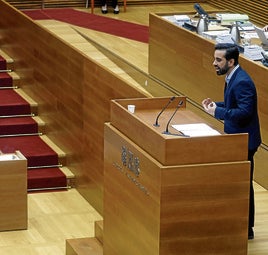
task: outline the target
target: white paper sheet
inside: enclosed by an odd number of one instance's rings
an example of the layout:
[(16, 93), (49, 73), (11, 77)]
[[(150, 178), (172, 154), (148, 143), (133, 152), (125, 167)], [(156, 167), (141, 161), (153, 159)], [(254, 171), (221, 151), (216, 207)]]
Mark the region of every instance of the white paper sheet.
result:
[(172, 125), (172, 127), (176, 129), (178, 131), (187, 136), (193, 137), (204, 136), (209, 136), (220, 135), (220, 133), (216, 130), (204, 123), (196, 123), (194, 124), (188, 124), (176, 125)]

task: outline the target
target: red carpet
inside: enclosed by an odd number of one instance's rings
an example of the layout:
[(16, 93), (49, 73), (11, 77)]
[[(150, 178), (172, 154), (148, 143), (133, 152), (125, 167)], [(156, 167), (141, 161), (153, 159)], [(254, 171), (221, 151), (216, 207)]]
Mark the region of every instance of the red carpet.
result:
[(16, 118), (0, 118), (0, 135), (19, 134), (35, 134), (38, 132), (38, 128), (37, 123), (31, 118), (33, 117), (20, 117)]
[(6, 70), (7, 66), (6, 65), (6, 61), (1, 55), (0, 58), (0, 70)]
[[(0, 87), (11, 87), (12, 85), (12, 77), (7, 73), (0, 73)], [(1, 69), (0, 67), (0, 70), (4, 70), (5, 69)]]
[[(51, 188), (56, 187), (54, 188), (62, 187), (66, 187), (66, 183), (65, 176), (58, 168), (51, 168), (47, 169), (41, 169), (37, 172), (36, 169), (30, 170), (28, 170), (28, 189), (39, 189), (40, 187), (47, 188)], [(51, 185), (51, 181), (53, 178), (53, 186)]]
[(103, 32), (122, 37), (146, 43), (148, 43), (149, 37), (149, 30), (148, 26), (146, 26), (105, 17), (71, 9), (57, 8), (59, 9), (53, 9), (31, 10), (23, 11), (23, 13), (35, 20), (49, 19), (53, 19), (64, 22), (74, 25), (98, 31)]
[(1, 90), (0, 91), (0, 116), (18, 115), (25, 114), (29, 114), (31, 110), (30, 107), (29, 103), (26, 101), (12, 89), (3, 89)]
[[(18, 150), (26, 157), (28, 167), (35, 167), (32, 169), (28, 169), (27, 173), (28, 181), (28, 191), (42, 190), (46, 189), (53, 190), (61, 189), (67, 186), (67, 181), (66, 177), (59, 168), (54, 167), (58, 165), (58, 156), (53, 149), (52, 149), (36, 134), (38, 131), (38, 125), (32, 117), (10, 117), (13, 115), (31, 114), (31, 108), (28, 102), (23, 99), (14, 89), (0, 89), (0, 151), (3, 153), (12, 153)], [(3, 79), (0, 76), (0, 85)]]
[(12, 153), (17, 150), (21, 151), (22, 154), (27, 158), (28, 162), (28, 167), (38, 166), (57, 165), (58, 163), (58, 157), (56, 153), (38, 136), (19, 136), (17, 137), (4, 137), (0, 138), (0, 147), (2, 152), (5, 153)]

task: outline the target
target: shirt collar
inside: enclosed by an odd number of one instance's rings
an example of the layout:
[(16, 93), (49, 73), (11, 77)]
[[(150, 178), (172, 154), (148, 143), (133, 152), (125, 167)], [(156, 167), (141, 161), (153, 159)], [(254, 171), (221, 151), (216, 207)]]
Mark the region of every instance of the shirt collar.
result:
[(237, 64), (231, 72), (230, 74), (225, 77), (225, 80), (227, 84), (228, 84), (232, 77), (235, 71), (239, 68), (239, 64)]

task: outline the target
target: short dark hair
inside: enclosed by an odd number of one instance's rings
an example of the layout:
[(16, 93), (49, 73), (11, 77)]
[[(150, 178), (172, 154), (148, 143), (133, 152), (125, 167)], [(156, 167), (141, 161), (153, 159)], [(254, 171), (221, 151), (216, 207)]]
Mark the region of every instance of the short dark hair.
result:
[(234, 65), (236, 66), (238, 64), (239, 54), (239, 50), (237, 46), (238, 45), (227, 43), (219, 43), (215, 45), (215, 50), (226, 50), (225, 55), (226, 60), (234, 59)]

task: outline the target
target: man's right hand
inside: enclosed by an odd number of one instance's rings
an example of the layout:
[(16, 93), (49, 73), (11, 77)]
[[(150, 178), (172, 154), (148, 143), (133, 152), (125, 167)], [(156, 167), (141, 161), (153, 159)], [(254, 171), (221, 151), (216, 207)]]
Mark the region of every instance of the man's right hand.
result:
[(203, 106), (206, 111), (207, 111), (209, 104), (213, 102), (212, 101), (210, 98), (207, 98), (203, 100), (202, 103)]

